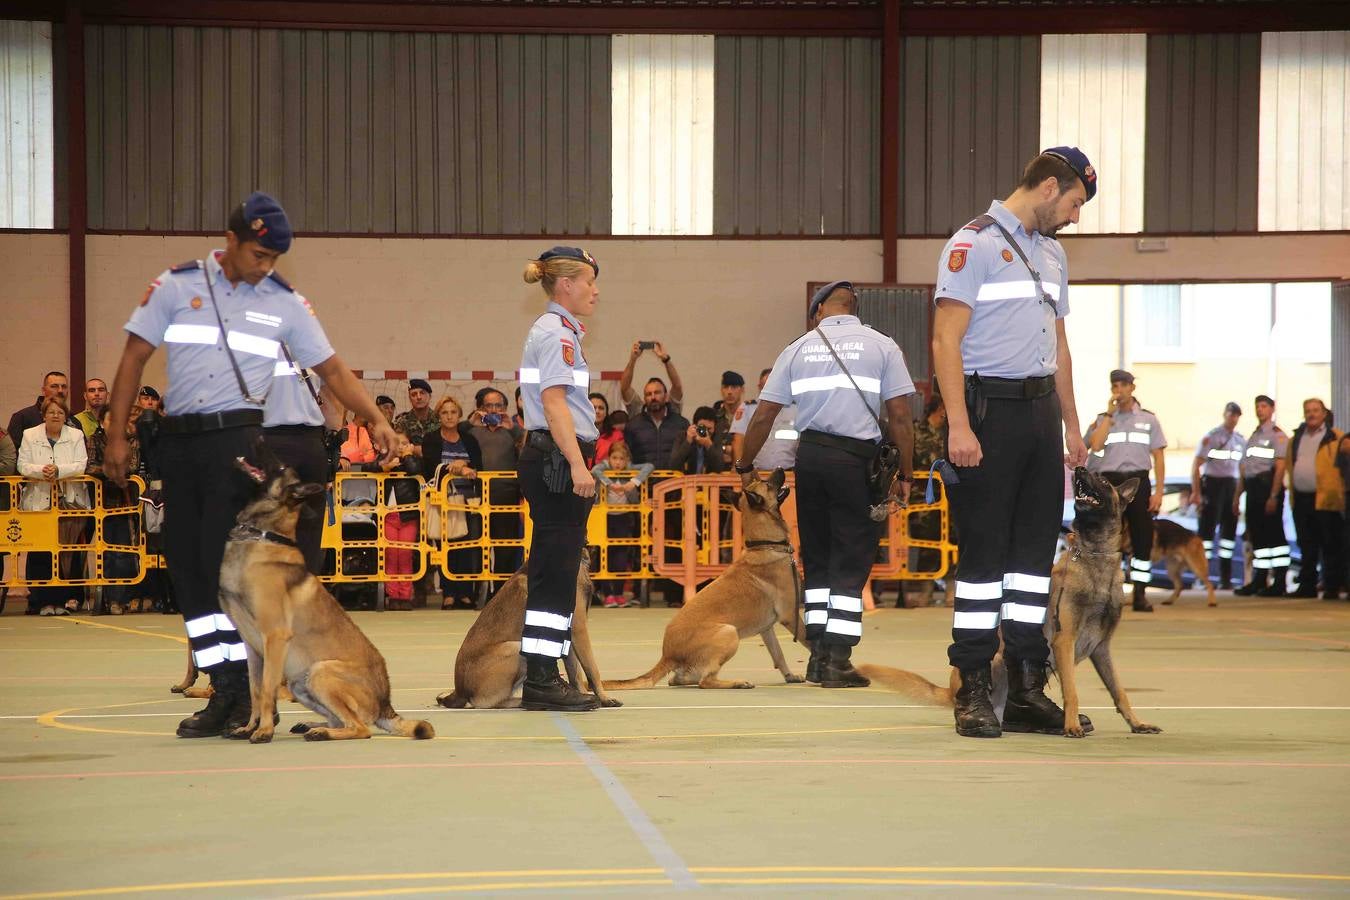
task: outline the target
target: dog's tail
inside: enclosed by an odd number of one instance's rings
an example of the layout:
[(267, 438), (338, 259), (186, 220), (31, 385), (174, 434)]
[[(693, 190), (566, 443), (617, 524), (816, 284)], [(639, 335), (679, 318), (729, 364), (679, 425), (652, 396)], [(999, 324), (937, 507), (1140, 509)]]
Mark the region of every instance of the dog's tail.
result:
[(433, 726), (428, 721), (420, 720), (404, 719), (388, 705), (386, 707), (380, 718), (375, 719), (375, 724), (382, 729), (396, 736), (409, 737), (420, 740), (434, 738), (435, 734)]
[(924, 704), (938, 706), (951, 706), (953, 702), (951, 688), (942, 688), (913, 672), (885, 666), (869, 664), (864, 664), (856, 667), (858, 671), (874, 683), (903, 695), (910, 699)]
[(604, 690), (624, 690), (653, 688), (666, 674), (672, 671), (674, 665), (664, 657), (648, 672), (632, 679), (612, 681), (608, 680), (603, 681)]

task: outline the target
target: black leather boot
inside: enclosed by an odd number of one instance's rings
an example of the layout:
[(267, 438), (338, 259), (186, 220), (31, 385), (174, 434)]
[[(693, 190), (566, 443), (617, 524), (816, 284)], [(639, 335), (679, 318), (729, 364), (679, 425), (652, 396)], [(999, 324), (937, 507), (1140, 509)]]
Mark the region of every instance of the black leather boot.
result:
[(1133, 584), (1133, 595), (1132, 610), (1139, 612), (1150, 612), (1154, 611), (1153, 605), (1147, 601), (1145, 594), (1145, 586), (1141, 584)]
[[(214, 737), (225, 733), (236, 701), (237, 664), (221, 663), (208, 672), (213, 692), (206, 707), (179, 723), (176, 733), (178, 737), (189, 738)], [(246, 668), (245, 667), (243, 689), (246, 705), (248, 701), (248, 692)]]
[(1253, 568), (1251, 581), (1235, 589), (1233, 593), (1237, 596), (1254, 596), (1258, 594), (1267, 587), (1269, 569)]
[(959, 735), (969, 737), (996, 738), (1001, 736), (1002, 730), (991, 700), (991, 677), (990, 668), (987, 664), (979, 669), (961, 669), (961, 685), (954, 697), (955, 728)]
[(870, 680), (858, 672), (851, 663), (851, 654), (852, 646), (839, 644), (825, 644), (828, 648), (827, 655), (819, 666), (820, 687), (826, 688), (870, 687)]
[(1219, 558), (1220, 582), (1218, 586), (1218, 590), (1230, 590), (1232, 587), (1232, 558)]
[(806, 683), (820, 684), (820, 670), (827, 654), (827, 646), (819, 638), (811, 645), (811, 653), (807, 664), (805, 676)]
[(522, 693), (522, 709), (540, 711), (588, 711), (597, 709), (600, 704), (598, 698), (592, 694), (580, 692), (571, 684), (563, 680), (558, 670), (558, 660), (534, 655), (526, 655), (527, 671)]
[[(1003, 729), (1010, 732), (1060, 735), (1064, 733), (1064, 711), (1044, 693), (1047, 677), (1047, 664), (1007, 659), (1009, 690), (1004, 712)], [(1093, 731), (1093, 725), (1086, 716), (1079, 714), (1079, 722), (1085, 733)]]

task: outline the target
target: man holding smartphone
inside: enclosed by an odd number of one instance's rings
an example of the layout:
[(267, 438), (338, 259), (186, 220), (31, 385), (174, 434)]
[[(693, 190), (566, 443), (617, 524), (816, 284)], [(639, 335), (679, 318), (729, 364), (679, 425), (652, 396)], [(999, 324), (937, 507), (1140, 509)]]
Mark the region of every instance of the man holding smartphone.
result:
[[(671, 355), (666, 352), (662, 343), (655, 340), (640, 340), (633, 343), (630, 353), (630, 357), (620, 379), (621, 400), (626, 404), (630, 417), (640, 414), (646, 405), (646, 398), (639, 396), (632, 386), (635, 367), (638, 360), (645, 352), (651, 351), (665, 367), (669, 387), (662, 399), (676, 414), (680, 413), (683, 397), (683, 388), (681, 378), (673, 364)], [(666, 383), (660, 382), (665, 393)], [(649, 383), (660, 379), (649, 379)]]

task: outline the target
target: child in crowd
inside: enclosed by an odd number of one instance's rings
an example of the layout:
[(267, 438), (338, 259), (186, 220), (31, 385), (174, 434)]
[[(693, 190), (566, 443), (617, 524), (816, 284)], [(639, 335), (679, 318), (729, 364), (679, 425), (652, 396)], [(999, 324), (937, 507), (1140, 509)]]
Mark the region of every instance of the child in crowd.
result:
[[(639, 502), (641, 485), (655, 469), (651, 463), (645, 463), (634, 468), (630, 450), (621, 439), (610, 444), (603, 462), (598, 463), (591, 472), (604, 489), (604, 503), (607, 507), (607, 533), (610, 538), (633, 538), (639, 535), (639, 512), (633, 509)], [(639, 546), (611, 546), (608, 555), (608, 569), (614, 572), (632, 572), (637, 570)], [(639, 605), (637, 598), (625, 602), (623, 579), (617, 579), (597, 585), (603, 594), (603, 605), (607, 608)], [(622, 412), (617, 410), (610, 418)]]
[(624, 442), (625, 429), (629, 419), (628, 413), (623, 408), (609, 413), (605, 416), (596, 445), (594, 463), (602, 463), (608, 459), (609, 447), (618, 442)]
[[(387, 481), (386, 504), (413, 507), (407, 511), (389, 511), (384, 517), (385, 540), (414, 544), (418, 539), (418, 496), (421, 486), (414, 477), (392, 478)], [(383, 471), (417, 475), (420, 471), (420, 462), (414, 453), (406, 431), (398, 424), (393, 427), (398, 439), (394, 460), (379, 464)], [(410, 610), (412, 605), (413, 582), (404, 580), (385, 582), (386, 610)], [(386, 572), (391, 575), (410, 574), (415, 570), (413, 550), (399, 547), (387, 547), (385, 552)]]

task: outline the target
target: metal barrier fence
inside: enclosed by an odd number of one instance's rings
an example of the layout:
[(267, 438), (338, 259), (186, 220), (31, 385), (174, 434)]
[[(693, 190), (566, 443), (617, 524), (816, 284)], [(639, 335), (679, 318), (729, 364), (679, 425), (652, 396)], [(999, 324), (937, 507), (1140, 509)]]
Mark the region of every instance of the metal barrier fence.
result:
[[(501, 581), (511, 577), (525, 557), (532, 532), (527, 507), (515, 486), (515, 472), (481, 472), (474, 491), (458, 490), (453, 479), (430, 487), (420, 477), (396, 473), (341, 473), (336, 476), (325, 517), (322, 541), (327, 562), (321, 581), (339, 584), (416, 581), (433, 568), (451, 582)], [(691, 594), (696, 586), (722, 573), (743, 550), (740, 513), (733, 502), (740, 480), (734, 475), (687, 476), (675, 471), (657, 471), (639, 486), (635, 503), (611, 504), (608, 490), (601, 484), (587, 527), (588, 541), (596, 553), (595, 580), (670, 579)], [(83, 554), (87, 570), (73, 578), (54, 565), (52, 578), (28, 580), (17, 564), (2, 586), (90, 586), (140, 583), (148, 569), (163, 566), (162, 557), (147, 548), (139, 478), (129, 479), (126, 503), (108, 508), (102, 480), (84, 475), (54, 484), (17, 477), (0, 478), (0, 554), (36, 553)], [(911, 505), (886, 520), (872, 577), (881, 581), (942, 578), (955, 562), (956, 548), (951, 541), (947, 498), (938, 479), (935, 503)], [(399, 540), (387, 535), (388, 516), (416, 514), (416, 536)], [(108, 554), (133, 557), (135, 575), (114, 578), (108, 572)], [(798, 544), (794, 491), (782, 506), (794, 544)], [(68, 499), (84, 491), (89, 508), (72, 508)], [(416, 500), (400, 502), (395, 494), (416, 485)], [(928, 473), (915, 473), (920, 485)], [(616, 479), (636, 473), (613, 473)]]

